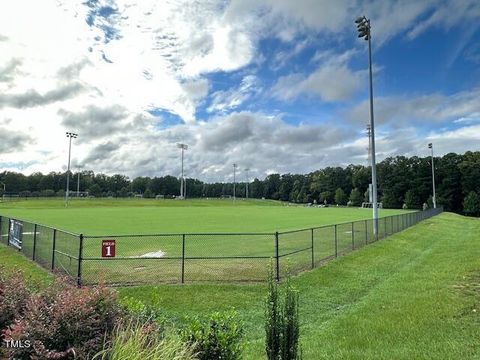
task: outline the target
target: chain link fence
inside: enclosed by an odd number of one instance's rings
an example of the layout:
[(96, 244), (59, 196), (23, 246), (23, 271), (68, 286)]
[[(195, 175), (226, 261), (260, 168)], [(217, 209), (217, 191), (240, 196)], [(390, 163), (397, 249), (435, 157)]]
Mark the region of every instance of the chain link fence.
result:
[(273, 258), (277, 280), (281, 280), (288, 271), (293, 274), (316, 267), (333, 258), (337, 257), (403, 230), (425, 219), (441, 213), (441, 208), (378, 218), (378, 234), (374, 233), (373, 220), (362, 220), (297, 230), (271, 233), (204, 233), (91, 236), (73, 233), (0, 215), (0, 242), (15, 247), (26, 256), (45, 268), (68, 277), (79, 285), (103, 283), (113, 285), (199, 282), (223, 282), (264, 281), (267, 264)]
[(79, 254), (81, 249), (80, 244), (80, 235), (42, 225), (4, 216), (0, 216), (0, 243), (12, 246), (28, 258), (34, 261), (44, 268), (52, 271), (80, 283), (79, 272), (81, 263)]

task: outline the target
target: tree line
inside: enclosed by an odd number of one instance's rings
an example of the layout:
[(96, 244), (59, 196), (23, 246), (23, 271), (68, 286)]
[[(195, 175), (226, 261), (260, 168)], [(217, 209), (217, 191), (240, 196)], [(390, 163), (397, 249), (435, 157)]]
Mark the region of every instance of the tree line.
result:
[[(346, 167), (328, 167), (306, 174), (271, 174), (262, 180), (256, 178), (248, 183), (248, 193), (250, 198), (262, 198), (301, 203), (312, 203), (360, 206), (363, 201), (368, 201), (367, 187), (371, 181), (371, 168), (360, 165), (350, 165)], [(399, 208), (420, 209), (426, 204), (432, 204), (432, 181), (431, 158), (397, 156), (388, 158), (377, 164), (378, 188), (379, 198), (385, 208)], [(480, 152), (467, 152), (463, 154), (450, 153), (434, 159), (437, 204), (443, 206), (444, 210), (480, 216)], [(70, 190), (75, 195), (78, 178), (80, 191), (96, 197), (131, 197), (138, 195), (149, 198), (159, 195), (169, 198), (179, 196), (180, 192), (180, 182), (178, 178), (168, 175), (160, 177), (138, 177), (131, 179), (121, 174), (107, 175), (90, 171), (83, 171), (79, 173), (73, 173), (70, 180)], [(17, 194), (22, 197), (64, 196), (67, 173), (53, 172), (48, 174), (36, 173), (29, 175), (7, 171), (0, 173), (0, 194), (3, 194), (3, 184), (7, 194)], [(186, 179), (187, 196), (193, 198), (210, 197), (214, 198), (232, 196), (234, 184), (224, 182), (208, 183), (192, 178)], [(246, 181), (238, 181), (235, 185), (235, 196), (241, 198), (246, 197), (247, 185)]]

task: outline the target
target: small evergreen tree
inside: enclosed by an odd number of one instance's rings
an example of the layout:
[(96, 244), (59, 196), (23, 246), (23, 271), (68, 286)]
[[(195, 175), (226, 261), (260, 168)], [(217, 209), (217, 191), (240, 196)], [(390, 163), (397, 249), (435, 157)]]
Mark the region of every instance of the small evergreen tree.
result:
[(267, 359), (270, 360), (278, 360), (280, 355), (281, 327), (281, 317), (279, 295), (278, 285), (275, 279), (272, 262), (270, 262), (268, 273), (268, 289), (266, 301), (265, 314), (266, 347)]
[[(298, 302), (298, 293), (293, 287), (290, 281), (290, 275), (287, 276), (284, 293), (280, 292), (279, 287), (275, 279), (272, 262), (271, 261), (268, 272), (268, 291), (266, 300), (265, 315), (265, 324), (266, 338), (265, 347), (268, 360), (296, 360), (300, 359), (299, 344), (299, 325)], [(284, 299), (281, 299), (282, 294)]]

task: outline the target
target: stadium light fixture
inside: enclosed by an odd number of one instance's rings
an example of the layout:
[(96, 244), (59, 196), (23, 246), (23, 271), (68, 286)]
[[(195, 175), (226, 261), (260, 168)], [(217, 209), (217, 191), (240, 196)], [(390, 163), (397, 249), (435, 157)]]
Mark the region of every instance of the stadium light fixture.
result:
[(371, 27), (370, 20), (364, 16), (356, 18), (355, 22), (357, 25), (358, 37), (368, 41), (369, 67), (370, 113), (370, 126), (371, 144), (370, 142), (372, 177), (372, 190), (373, 225), (374, 237), (376, 241), (378, 238), (378, 209), (376, 167), (375, 137), (374, 119), (373, 102), (373, 85), (372, 66), (371, 43)]
[(248, 191), (249, 189), (248, 190), (249, 184), (249, 170), (251, 169), (247, 168), (245, 169), (246, 175), (246, 199), (248, 199), (249, 195)]
[(69, 193), (69, 182), (70, 170), (71, 150), (72, 138), (77, 138), (78, 136), (78, 134), (70, 132), (66, 132), (67, 139), (68, 137), (69, 139), (69, 147), (68, 156), (67, 175), (66, 187), (65, 202), (65, 207), (68, 207)]
[(180, 181), (181, 185), (180, 190), (180, 197), (181, 199), (185, 199), (186, 195), (186, 186), (184, 176), (184, 151), (188, 149), (188, 145), (186, 144), (181, 143), (177, 143), (177, 147), (181, 149), (181, 177)]
[(431, 158), (432, 174), (432, 178), (433, 196), (433, 205), (435, 209), (436, 207), (436, 200), (435, 181), (435, 177), (434, 164), (433, 147), (433, 143), (429, 143), (428, 146), (429, 149), (431, 149)]
[(238, 166), (235, 162), (233, 165), (233, 196), (234, 203), (236, 199), (236, 169)]

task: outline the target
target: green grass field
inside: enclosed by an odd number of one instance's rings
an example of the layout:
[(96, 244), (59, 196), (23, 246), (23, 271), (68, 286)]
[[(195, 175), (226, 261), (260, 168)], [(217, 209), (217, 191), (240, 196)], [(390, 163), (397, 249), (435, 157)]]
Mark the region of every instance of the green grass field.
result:
[[(284, 206), (280, 202), (268, 200), (237, 200), (234, 205), (232, 200), (209, 199), (189, 200), (184, 201), (172, 200), (136, 199), (75, 199), (70, 201), (69, 208), (65, 209), (63, 200), (53, 199), (51, 200), (32, 200), (0, 203), (0, 215), (16, 217), (73, 232), (91, 235), (173, 233), (232, 232), (270, 232), (292, 230), (344, 222), (371, 218), (371, 209), (347, 208), (318, 208), (299, 206)], [(384, 216), (402, 213), (402, 210), (386, 210), (380, 209), (380, 216)]]
[[(301, 344), (304, 360), (334, 359), (480, 359), (480, 245), (479, 240), (480, 220), (444, 213), (378, 242), (330, 262), (321, 267), (293, 278), (293, 282), (300, 293)], [(165, 285), (119, 288), (120, 297), (133, 297), (158, 308), (165, 318), (179, 324), (188, 316), (236, 308), (246, 331), (245, 359), (264, 359), (263, 304), (267, 288), (262, 284), (194, 284), (190, 285)], [(0, 261), (7, 267), (18, 266), (27, 271), (28, 276), (36, 278), (51, 276), (46, 272), (5, 246), (0, 246)]]
[[(371, 224), (362, 220), (371, 218), (371, 209), (352, 208), (287, 206), (279, 202), (266, 200), (237, 200), (234, 205), (233, 200), (189, 200), (185, 201), (136, 199), (129, 200), (104, 199), (100, 200), (76, 199), (70, 202), (69, 208), (65, 208), (61, 199), (8, 202), (0, 204), (0, 215), (26, 220), (98, 238), (85, 237), (83, 253), (83, 278), (86, 283), (96, 282), (101, 279), (109, 283), (142, 282), (180, 282), (182, 270), (183, 233), (246, 233), (259, 232), (263, 234), (186, 235), (185, 240), (185, 255), (188, 259), (184, 264), (184, 277), (186, 281), (249, 280), (262, 280), (264, 267), (269, 258), (276, 255), (274, 232), (309, 228), (358, 220), (353, 229), (350, 223), (337, 227), (337, 252), (341, 253), (364, 244), (372, 237)], [(279, 255), (289, 255), (292, 271), (298, 271), (311, 267), (311, 251), (305, 250), (311, 247), (313, 235), (314, 239), (314, 257), (317, 263), (324, 259), (335, 254), (333, 227), (313, 230), (313, 234), (309, 230), (279, 235)], [(56, 267), (63, 269), (72, 276), (76, 275), (77, 263), (73, 257), (78, 257), (79, 239), (58, 231), (56, 241)], [(52, 256), (53, 235), (50, 229), (37, 227), (37, 261), (49, 267)], [(100, 259), (102, 239), (116, 239), (116, 258), (107, 260)], [(25, 251), (30, 255), (33, 245), (33, 228), (29, 225), (25, 228), (24, 243)], [(135, 237), (131, 236), (119, 237), (113, 235), (130, 234), (153, 234), (166, 233), (172, 235)], [(380, 222), (382, 235), (394, 224), (390, 220)], [(405, 212), (397, 210), (380, 210), (380, 216), (384, 217)], [(358, 243), (352, 245), (352, 230)], [(6, 238), (5, 225), (2, 233)]]

